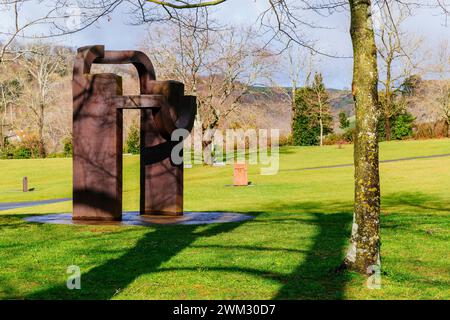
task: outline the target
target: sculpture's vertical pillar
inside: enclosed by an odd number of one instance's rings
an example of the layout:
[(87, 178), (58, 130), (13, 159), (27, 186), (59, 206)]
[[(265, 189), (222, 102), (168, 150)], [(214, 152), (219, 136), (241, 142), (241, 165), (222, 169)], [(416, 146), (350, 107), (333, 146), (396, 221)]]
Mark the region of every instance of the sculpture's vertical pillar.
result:
[(171, 141), (170, 133), (176, 129), (175, 124), (177, 117), (176, 110), (182, 107), (184, 88), (182, 83), (171, 81), (152, 81), (150, 85), (150, 94), (162, 95), (166, 97), (168, 101), (168, 105), (163, 106), (158, 110), (141, 110), (141, 179), (140, 212), (142, 214), (183, 215), (183, 164), (176, 165), (171, 162), (171, 153), (175, 143)]
[(86, 74), (73, 79), (73, 86), (73, 201), (73, 219), (86, 220), (121, 220), (122, 209), (122, 110), (117, 108), (112, 97), (122, 94), (122, 78), (113, 74)]

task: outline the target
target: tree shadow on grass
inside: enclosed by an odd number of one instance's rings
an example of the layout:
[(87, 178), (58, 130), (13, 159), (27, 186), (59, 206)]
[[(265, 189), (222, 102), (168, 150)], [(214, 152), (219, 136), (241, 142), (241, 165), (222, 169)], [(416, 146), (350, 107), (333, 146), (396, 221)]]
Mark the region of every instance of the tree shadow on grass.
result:
[(341, 299), (345, 298), (345, 287), (350, 278), (349, 272), (337, 272), (338, 267), (341, 265), (347, 247), (350, 234), (350, 225), (352, 218), (352, 204), (344, 202), (335, 202), (331, 203), (319, 202), (303, 202), (295, 204), (282, 204), (278, 206), (278, 210), (283, 212), (288, 211), (303, 214), (307, 214), (310, 218), (305, 221), (301, 220), (301, 223), (308, 224), (315, 226), (315, 234), (308, 249), (305, 257), (299, 265), (288, 275), (284, 275), (281, 280), (282, 285), (273, 299)]
[(450, 212), (450, 202), (443, 199), (432, 194), (428, 194), (421, 192), (395, 192), (397, 193), (392, 193), (382, 198), (382, 205), (389, 207), (403, 206), (409, 210), (413, 209), (418, 212), (430, 212), (435, 211)]
[[(277, 299), (344, 299), (344, 289), (349, 276), (345, 273), (337, 274), (334, 269), (342, 262), (344, 248), (347, 242), (351, 217), (351, 212), (319, 213), (324, 203), (307, 202), (296, 205), (287, 205), (288, 210), (295, 213), (280, 214), (283, 218), (267, 219), (267, 223), (273, 223), (275, 229), (277, 224), (283, 221), (287, 223), (302, 223), (314, 226), (316, 234), (313, 239), (312, 244), (307, 250), (298, 250), (299, 254), (305, 256), (300, 265), (293, 270), (290, 274), (271, 272), (254, 268), (204, 266), (209, 271), (219, 271), (243, 273), (264, 278), (270, 278), (280, 284), (280, 289), (272, 298)], [(156, 226), (144, 234), (133, 247), (120, 257), (112, 259), (82, 274), (82, 290), (68, 290), (65, 283), (27, 295), (26, 299), (110, 299), (133, 282), (137, 278), (143, 275), (158, 272), (190, 270), (195, 271), (195, 267), (164, 268), (160, 266), (188, 247), (194, 247), (193, 243), (200, 237), (210, 237), (225, 233), (231, 232), (245, 223), (266, 223), (266, 218), (234, 223), (215, 224), (209, 228), (200, 230), (198, 226), (186, 225)], [(284, 248), (258, 247), (247, 248), (240, 247), (251, 254), (257, 251), (270, 251), (285, 250)], [(233, 249), (233, 245), (228, 246), (225, 242), (220, 248)], [(282, 208), (286, 211), (286, 206), (278, 206)], [(276, 208), (270, 211), (278, 212)], [(307, 219), (303, 216), (307, 213)]]
[(317, 227), (317, 232), (305, 258), (301, 264), (289, 275), (283, 281), (283, 285), (273, 299), (344, 299), (345, 284), (349, 281), (349, 273), (345, 272), (336, 272), (337, 267), (342, 263), (349, 236), (349, 225), (352, 217), (350, 212), (339, 212), (330, 214), (316, 213), (313, 214), (313, 221)]
[[(312, 213), (313, 218), (302, 221), (300, 223), (317, 226), (317, 232), (312, 241), (312, 246), (307, 250), (266, 247), (224, 245), (216, 246), (204, 246), (209, 248), (228, 249), (242, 249), (247, 251), (251, 254), (256, 254), (260, 251), (276, 251), (290, 253), (306, 254), (306, 256), (296, 268), (289, 274), (246, 267), (207, 267), (207, 271), (244, 273), (249, 275), (272, 280), (280, 284), (280, 288), (272, 298), (277, 300), (300, 299), (345, 299), (344, 293), (346, 284), (350, 279), (350, 272), (337, 272), (338, 267), (342, 263), (350, 232), (349, 226), (352, 216), (348, 211), (328, 214), (320, 213)], [(194, 267), (172, 267), (158, 269), (157, 272), (187, 271), (196, 271)], [(264, 223), (264, 220), (256, 220), (252, 223)], [(287, 221), (279, 219), (270, 219), (270, 221)]]
[[(25, 298), (32, 299), (110, 299), (140, 276), (157, 272), (192, 270), (196, 271), (195, 267), (178, 267), (166, 268), (161, 266), (186, 248), (195, 247), (194, 242), (201, 237), (211, 237), (224, 233), (228, 233), (245, 224), (256, 225), (262, 223), (273, 224), (274, 236), (277, 236), (276, 227), (282, 224), (303, 224), (313, 226), (315, 233), (309, 247), (289, 251), (288, 248), (268, 246), (255, 246), (247, 249), (245, 245), (221, 243), (211, 247), (247, 250), (249, 254), (258, 254), (258, 251), (284, 251), (291, 254), (298, 251), (299, 256), (306, 255), (303, 259), (299, 259), (299, 264), (289, 274), (248, 267), (232, 266), (215, 267), (204, 266), (209, 271), (217, 271), (245, 273), (255, 277), (269, 278), (281, 285), (272, 298), (277, 299), (345, 299), (345, 288), (352, 276), (349, 272), (336, 273), (335, 268), (341, 264), (350, 233), (350, 226), (352, 215), (352, 207), (350, 203), (300, 202), (298, 203), (283, 203), (265, 204), (272, 214), (248, 221), (210, 225), (209, 229), (190, 225), (166, 226), (156, 226), (144, 234), (133, 247), (117, 258), (111, 259), (82, 274), (82, 290), (67, 290), (65, 283), (30, 294)], [(438, 198), (424, 194), (399, 193), (383, 197), (383, 203), (389, 207), (404, 206), (418, 213), (428, 210), (448, 211), (448, 201), (441, 208)], [(384, 227), (389, 227), (393, 218), (385, 217)], [(12, 220), (6, 223), (15, 224)], [(95, 255), (95, 250), (89, 253)]]
[(169, 260), (188, 247), (199, 237), (208, 237), (231, 231), (241, 225), (244, 222), (216, 224), (211, 228), (196, 233), (198, 226), (190, 225), (155, 226), (151, 231), (145, 233), (143, 237), (139, 239), (135, 246), (131, 248), (124, 254), (117, 258), (109, 260), (105, 263), (95, 267), (81, 275), (82, 283), (82, 290), (68, 290), (65, 283), (51, 288), (34, 293), (25, 298), (30, 299), (109, 299), (125, 288), (140, 276), (157, 271), (161, 264)]
[[(291, 274), (283, 279), (284, 284), (273, 299), (343, 299), (346, 283), (351, 280), (352, 274), (347, 272), (336, 273), (334, 269), (342, 262), (349, 239), (352, 214), (351, 205), (343, 203), (329, 206), (312, 202), (290, 207), (288, 209), (312, 214), (313, 218), (311, 222), (315, 224), (318, 229), (313, 241), (313, 245), (309, 249), (305, 259)], [(389, 229), (397, 227), (408, 229), (414, 226), (415, 228), (422, 223), (437, 223), (442, 226), (444, 216), (450, 209), (450, 200), (420, 192), (398, 192), (382, 197), (382, 206), (394, 211), (394, 215), (382, 216), (382, 228)], [(433, 220), (422, 220), (425, 215), (435, 216)], [(330, 213), (318, 213), (319, 210)], [(437, 217), (436, 213), (444, 214)]]

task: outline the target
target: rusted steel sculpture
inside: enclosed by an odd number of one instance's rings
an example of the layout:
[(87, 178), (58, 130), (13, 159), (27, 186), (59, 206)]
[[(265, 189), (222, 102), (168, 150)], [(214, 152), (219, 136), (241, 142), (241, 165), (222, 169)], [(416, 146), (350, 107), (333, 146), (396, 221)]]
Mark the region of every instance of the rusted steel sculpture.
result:
[[(105, 51), (103, 46), (97, 45), (78, 49), (73, 72), (73, 219), (84, 220), (122, 220), (122, 159), (123, 109), (139, 109), (141, 130), (140, 181), (140, 214), (154, 214), (183, 215), (183, 163), (176, 165), (171, 161), (171, 151), (179, 141), (171, 141), (171, 135), (174, 130), (180, 128), (191, 131), (196, 111), (196, 101), (194, 96), (184, 96), (184, 84), (173, 81), (156, 81), (155, 73), (152, 63), (144, 53), (137, 51)], [(133, 64), (138, 71), (141, 96), (122, 96), (122, 77), (112, 73), (90, 74), (91, 64)]]

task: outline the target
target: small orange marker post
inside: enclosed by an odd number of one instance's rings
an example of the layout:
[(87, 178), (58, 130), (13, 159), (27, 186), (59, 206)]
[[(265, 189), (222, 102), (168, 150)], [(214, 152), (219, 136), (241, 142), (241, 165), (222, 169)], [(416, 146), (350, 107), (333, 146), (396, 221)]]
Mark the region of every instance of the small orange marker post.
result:
[(234, 166), (234, 186), (248, 186), (248, 179), (247, 168), (247, 164), (239, 164), (235, 163)]

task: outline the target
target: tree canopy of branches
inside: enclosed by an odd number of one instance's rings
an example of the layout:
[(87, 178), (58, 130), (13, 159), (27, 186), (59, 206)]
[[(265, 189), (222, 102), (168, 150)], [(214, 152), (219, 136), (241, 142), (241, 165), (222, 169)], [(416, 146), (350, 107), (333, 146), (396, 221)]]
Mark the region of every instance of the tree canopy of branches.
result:
[(26, 73), (26, 80), (24, 93), (21, 97), (22, 102), (31, 112), (31, 119), (37, 127), (37, 135), (39, 146), (39, 155), (44, 158), (46, 153), (44, 131), (47, 121), (46, 117), (47, 111), (55, 101), (57, 89), (55, 85), (61, 76), (65, 74), (67, 70), (66, 56), (66, 51), (61, 48), (56, 48), (46, 45), (39, 44), (33, 45), (29, 48), (31, 53), (25, 54), (19, 61)]
[(381, 5), (380, 9), (378, 27), (376, 30), (376, 36), (380, 70), (382, 74), (380, 78), (380, 83), (384, 88), (380, 98), (380, 103), (382, 107), (382, 121), (384, 125), (384, 136), (386, 140), (391, 140), (391, 123), (395, 117), (405, 112), (406, 104), (402, 101), (401, 88), (404, 81), (416, 71), (419, 60), (417, 53), (422, 43), (422, 39), (404, 31), (402, 29), (404, 23), (411, 13), (404, 7), (400, 5), (392, 6)]
[(198, 10), (183, 17), (180, 23), (168, 25), (163, 28), (154, 28), (148, 33), (148, 37), (143, 44), (143, 48), (149, 55), (163, 79), (170, 79), (184, 82), (187, 94), (197, 95), (197, 123), (205, 134), (204, 148), (209, 148), (215, 131), (222, 121), (238, 110), (244, 97), (250, 92), (252, 86), (270, 79), (274, 69), (274, 55), (260, 44), (253, 30), (226, 26), (216, 26), (213, 21), (208, 20), (207, 10)]
[[(99, 12), (97, 11), (96, 18), (84, 18), (79, 9), (77, 1), (63, 0), (43, 0), (39, 1), (29, 0), (0, 0), (0, 13), (13, 18), (2, 20), (2, 28), (0, 31), (0, 63), (2, 63), (15, 60), (28, 51), (29, 48), (17, 45), (19, 40), (31, 40), (42, 39), (65, 35), (86, 28), (99, 18)], [(68, 23), (68, 19), (72, 19), (77, 23)]]
[(4, 147), (6, 140), (7, 136), (4, 135), (8, 128), (10, 131), (13, 127), (13, 111), (16, 104), (23, 91), (23, 84), (17, 77), (11, 78), (4, 65), (1, 66), (2, 71), (0, 75), (0, 147)]
[(438, 94), (436, 98), (439, 104), (442, 118), (447, 125), (447, 136), (450, 136), (450, 80), (446, 79), (447, 76), (450, 75), (450, 46), (448, 41), (444, 41), (440, 46), (438, 53), (438, 57), (436, 65), (434, 66), (434, 70), (438, 75), (440, 80), (440, 84), (438, 86)]

